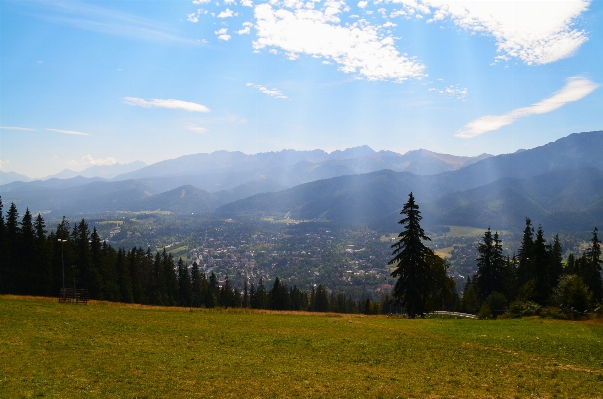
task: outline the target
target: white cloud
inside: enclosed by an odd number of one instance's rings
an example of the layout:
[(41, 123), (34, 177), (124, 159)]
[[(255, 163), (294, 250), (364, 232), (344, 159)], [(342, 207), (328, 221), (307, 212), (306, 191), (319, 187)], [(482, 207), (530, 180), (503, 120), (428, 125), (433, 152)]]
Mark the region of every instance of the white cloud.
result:
[(203, 134), (209, 131), (208, 129), (191, 123), (190, 123), (186, 125), (186, 129), (194, 132), (199, 134)]
[(156, 107), (172, 109), (182, 109), (191, 112), (210, 112), (209, 108), (205, 106), (200, 104), (173, 99), (152, 99), (149, 101), (140, 98), (126, 97), (125, 96), (124, 101), (127, 104), (139, 106), (147, 108), (151, 108)]
[(459, 86), (457, 85), (453, 85), (443, 89), (440, 89), (430, 88), (429, 91), (435, 91), (440, 94), (443, 95), (450, 97), (454, 97), (458, 99), (464, 99), (468, 93), (468, 89), (466, 88), (459, 88)]
[(540, 0), (508, 1), (413, 0), (384, 0), (389, 3), (402, 4), (407, 14), (421, 13), (427, 15), (434, 13), (429, 22), (439, 21), (449, 18), (457, 25), (475, 33), (489, 33), (496, 39), (497, 50), (512, 57), (518, 58), (528, 64), (547, 64), (571, 56), (587, 39), (586, 32), (572, 28), (579, 15), (587, 10), (590, 0), (544, 1)]
[(240, 35), (245, 34), (250, 34), (250, 27), (248, 26), (247, 26), (242, 29), (235, 32)]
[(187, 21), (195, 23), (197, 23), (199, 19), (199, 14), (197, 13), (192, 13), (187, 15)]
[(271, 89), (267, 89), (265, 86), (257, 84), (249, 83), (247, 83), (246, 86), (251, 87), (253, 87), (257, 89), (261, 92), (272, 97), (284, 99), (288, 99), (289, 98), (285, 95), (279, 90), (275, 88)]
[(253, 7), (253, 1), (251, 0), (242, 0), (241, 3), (241, 5), (248, 7)]
[(72, 159), (65, 162), (71, 167), (79, 167), (102, 166), (108, 166), (113, 165), (117, 163), (115, 158), (110, 157), (103, 159), (99, 158), (95, 159), (89, 154), (88, 154), (76, 160)]
[(367, 7), (368, 3), (368, 1), (359, 1), (357, 5), (359, 8), (363, 9)]
[(210, 2), (212, 0), (193, 0), (193, 4), (206, 4)]
[(27, 131), (36, 131), (36, 129), (30, 128), (19, 127), (11, 126), (0, 126), (0, 129), (7, 130)]
[(425, 76), (423, 65), (405, 54), (400, 54), (394, 45), (394, 37), (383, 35), (380, 31), (380, 27), (371, 26), (366, 20), (360, 20), (350, 25), (342, 26), (338, 15), (345, 7), (345, 3), (341, 1), (327, 0), (322, 10), (306, 9), (301, 7), (302, 2), (291, 0), (291, 6), (274, 6), (266, 3), (255, 6), (256, 27), (258, 39), (253, 44), (256, 51), (265, 48), (279, 48), (285, 51), (290, 59), (296, 59), (300, 54), (315, 55), (337, 62), (340, 70), (346, 73), (355, 73), (369, 80), (392, 80), (399, 82), (412, 78), (421, 78)]
[(236, 4), (236, 0), (224, 0), (224, 3), (227, 4)]
[(117, 163), (116, 159), (112, 157), (110, 157), (103, 159), (97, 158), (99, 159), (95, 159), (90, 155), (89, 154), (82, 157), (82, 164), (87, 165), (99, 166), (106, 165), (112, 165), (116, 163)]
[(227, 34), (222, 34), (224, 35), (219, 35), (218, 38), (220, 40), (227, 41), (231, 39), (231, 36)]
[(551, 112), (561, 107), (567, 103), (577, 101), (588, 95), (598, 87), (599, 85), (585, 78), (575, 77), (571, 77), (563, 88), (550, 97), (543, 100), (530, 106), (516, 109), (504, 115), (490, 115), (479, 118), (470, 122), (457, 132), (456, 137), (465, 138), (471, 138), (490, 131), (494, 131), (511, 124), (517, 119), (523, 117)]
[(63, 134), (71, 135), (90, 136), (91, 136), (91, 134), (82, 132), (68, 130), (56, 129), (49, 129), (51, 128), (45, 130), (50, 131), (51, 131)]
[(228, 28), (222, 28), (214, 32), (217, 35), (222, 35), (227, 34)]
[(10, 163), (11, 162), (7, 159), (5, 160), (0, 159), (0, 170), (4, 168), (4, 167)]
[(227, 18), (231, 17), (239, 15), (237, 14), (239, 13), (234, 13), (233, 11), (227, 8), (227, 9), (221, 12), (217, 15), (217, 18)]

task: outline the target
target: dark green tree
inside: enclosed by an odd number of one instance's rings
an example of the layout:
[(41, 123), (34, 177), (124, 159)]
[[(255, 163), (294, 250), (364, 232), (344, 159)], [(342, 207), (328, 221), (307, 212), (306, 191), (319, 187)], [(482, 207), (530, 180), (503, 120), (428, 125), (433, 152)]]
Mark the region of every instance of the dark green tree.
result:
[(420, 224), (422, 217), (411, 191), (409, 199), (399, 213), (406, 216), (397, 223), (404, 225), (404, 229), (398, 236), (399, 240), (392, 245), (394, 258), (387, 263), (396, 266), (391, 275), (398, 278), (393, 291), (393, 297), (403, 305), (409, 318), (414, 318), (418, 315), (423, 316), (425, 312), (427, 298), (429, 294), (430, 266), (427, 259), (434, 252), (422, 242), (431, 240), (426, 236)]
[(6, 255), (6, 228), (4, 218), (3, 209), (3, 205), (2, 200), (0, 195), (0, 293), (8, 292), (6, 286), (8, 275)]
[(601, 304), (603, 303), (603, 283), (601, 273), (603, 262), (601, 258), (601, 243), (598, 238), (598, 229), (595, 227), (592, 234), (591, 245), (584, 255), (584, 260), (581, 272), (582, 277), (589, 290), (591, 291), (595, 302)]
[(533, 241), (533, 236), (534, 230), (532, 226), (530, 218), (526, 218), (526, 225), (523, 232), (523, 236), (519, 251), (518, 252), (518, 261), (517, 272), (518, 286), (521, 287), (534, 277), (534, 273), (532, 271), (532, 262), (533, 254), (532, 256), (534, 242)]
[(563, 252), (560, 240), (558, 234), (556, 234), (553, 240), (553, 244), (551, 248), (550, 255), (549, 278), (549, 287), (555, 287), (558, 285), (559, 279), (564, 272), (563, 267)]
[[(203, 292), (203, 287), (202, 276), (200, 272), (198, 264), (194, 261), (191, 270), (192, 299), (192, 305), (195, 307), (200, 307), (202, 302), (204, 301), (205, 296)], [(204, 284), (207, 285), (207, 283)]]
[(20, 236), (18, 242), (18, 262), (15, 282), (18, 294), (24, 294), (35, 295), (36, 265), (35, 242), (35, 232), (33, 222), (33, 218), (28, 207), (20, 223)]
[(5, 240), (5, 246), (4, 246), (6, 278), (5, 283), (8, 293), (12, 293), (17, 294), (19, 290), (18, 284), (20, 280), (19, 271), (20, 237), (21, 231), (19, 223), (19, 214), (15, 204), (11, 203), (6, 217)]
[(219, 293), (219, 289), (218, 280), (214, 272), (212, 271), (208, 280), (208, 288), (205, 301), (205, 306), (208, 308), (212, 308), (216, 306), (218, 299)]
[(179, 292), (178, 305), (181, 306), (192, 306), (192, 286), (191, 277), (189, 273), (188, 268), (184, 263), (184, 261), (180, 257), (177, 265), (178, 275)]
[(276, 277), (272, 288), (269, 293), (269, 297), (270, 309), (277, 310), (285, 310), (289, 308), (289, 294), (286, 285), (281, 283), (279, 277)]
[(177, 277), (173, 258), (171, 254), (168, 254), (164, 248), (161, 255), (166, 287), (166, 297), (164, 305), (171, 306), (176, 305), (178, 296), (178, 281)]
[(482, 302), (493, 292), (502, 293), (506, 291), (505, 260), (502, 253), (503, 249), (497, 231), (493, 236), (489, 227), (483, 236), (483, 242), (479, 244), (477, 249), (479, 254), (477, 261), (478, 270), (474, 280), (475, 287), (479, 298)]
[(124, 249), (120, 248), (117, 253), (116, 264), (115, 268), (117, 272), (120, 289), (120, 301), (127, 303), (133, 303), (133, 298), (132, 287), (130, 275), (130, 270), (128, 266), (128, 261)]
[(51, 247), (47, 240), (47, 233), (44, 220), (39, 213), (34, 223), (35, 235), (35, 255), (36, 259), (34, 268), (35, 272), (35, 280), (34, 284), (36, 293), (38, 295), (50, 296), (54, 293), (53, 286), (53, 279), (51, 259), (50, 249)]
[(248, 283), (246, 280), (244, 283), (243, 295), (242, 302), (242, 307), (244, 308), (248, 308), (250, 307), (250, 303), (249, 290)]
[(546, 305), (553, 288), (550, 285), (550, 266), (551, 254), (544, 238), (544, 233), (540, 225), (533, 244), (533, 257), (531, 260), (534, 285), (534, 291), (531, 299), (541, 305)]

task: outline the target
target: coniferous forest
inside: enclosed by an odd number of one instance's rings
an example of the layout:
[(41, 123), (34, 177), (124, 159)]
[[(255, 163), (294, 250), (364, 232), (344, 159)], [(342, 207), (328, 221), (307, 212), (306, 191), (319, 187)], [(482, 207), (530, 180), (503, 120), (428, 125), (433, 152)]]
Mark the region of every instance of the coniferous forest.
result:
[[(515, 317), (545, 313), (547, 308), (555, 308), (557, 315), (565, 316), (598, 309), (603, 301), (601, 247), (596, 227), (593, 231), (589, 247), (581, 254), (570, 254), (565, 260), (558, 236), (550, 243), (546, 242), (542, 228), (535, 229), (527, 217), (520, 250), (514, 256), (504, 256), (498, 233), (487, 229), (478, 248), (478, 272), (468, 279), (461, 296), (457, 292), (452, 279), (446, 275), (447, 263), (422, 243), (428, 241), (419, 225), (420, 213), (412, 195), (402, 212), (408, 217), (400, 221), (407, 229), (400, 234), (401, 240), (392, 246), (395, 256), (390, 263), (397, 267), (391, 275), (399, 278), (392, 295), (384, 294), (379, 304), (367, 298), (353, 298), (329, 289), (320, 284), (307, 291), (294, 286), (290, 288), (276, 276), (270, 289), (262, 279), (238, 287), (231, 285), (227, 275), (221, 282), (213, 272), (207, 275), (201, 271), (198, 264), (186, 265), (182, 259), (175, 260), (165, 249), (154, 253), (148, 248), (116, 249), (102, 240), (94, 227), (91, 231), (84, 219), (73, 225), (65, 218), (51, 231), (40, 214), (34, 216), (27, 210), (21, 217), (14, 202), (5, 213), (0, 202), (0, 293), (22, 295), (57, 296), (61, 287), (87, 289), (91, 299), (164, 306), (201, 307), (240, 307), (262, 309), (374, 314), (402, 312), (413, 318), (435, 310), (453, 310), (476, 314), (483, 318), (505, 314)], [(413, 256), (413, 248), (419, 251), (421, 260), (410, 274), (401, 265)], [(409, 223), (409, 209), (415, 219)]]

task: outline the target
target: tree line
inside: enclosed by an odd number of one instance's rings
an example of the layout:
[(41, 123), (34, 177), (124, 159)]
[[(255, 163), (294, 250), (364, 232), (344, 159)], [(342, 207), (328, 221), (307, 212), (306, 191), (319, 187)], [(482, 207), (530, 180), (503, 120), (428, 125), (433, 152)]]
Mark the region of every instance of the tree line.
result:
[(16, 204), (11, 204), (4, 219), (3, 206), (0, 198), (0, 293), (21, 295), (56, 296), (62, 287), (87, 289), (91, 299), (165, 306), (206, 307), (241, 307), (261, 309), (351, 313), (379, 313), (383, 306), (367, 299), (355, 300), (343, 293), (328, 290), (325, 286), (319, 285), (308, 291), (288, 286), (276, 276), (271, 289), (266, 288), (263, 281), (245, 283), (242, 289), (232, 286), (227, 275), (222, 282), (212, 271), (208, 277), (195, 261), (190, 268), (181, 258), (177, 261), (165, 249), (153, 253), (149, 248), (115, 249), (100, 238), (96, 228), (90, 229), (84, 218), (72, 227), (65, 216), (55, 229), (48, 234), (43, 217), (39, 214), (34, 217), (28, 209), (20, 220)]
[(476, 274), (468, 277), (460, 306), (462, 311), (475, 312), (482, 309), (484, 313), (500, 314), (508, 310), (518, 314), (548, 306), (559, 307), (564, 313), (588, 311), (600, 307), (603, 302), (603, 282), (601, 273), (603, 262), (601, 258), (601, 245), (598, 235), (598, 228), (594, 228), (588, 248), (580, 256), (570, 253), (564, 263), (563, 250), (557, 234), (551, 243), (547, 243), (541, 226), (535, 231), (531, 219), (527, 218), (520, 247), (516, 255), (503, 257), (502, 243), (497, 232), (492, 233), (489, 228), (484, 234), (482, 241), (478, 246), (478, 269)]
[(330, 291), (323, 285), (314, 286), (308, 291), (289, 286), (277, 277), (269, 290), (262, 280), (245, 283), (242, 288), (232, 286), (227, 275), (221, 282), (213, 272), (206, 276), (195, 262), (190, 268), (181, 258), (177, 261), (165, 250), (153, 252), (148, 248), (116, 249), (101, 239), (95, 227), (91, 231), (84, 218), (72, 227), (65, 217), (49, 235), (42, 215), (33, 216), (28, 209), (20, 220), (16, 205), (12, 203), (4, 219), (3, 206), (0, 198), (0, 293), (49, 296), (58, 295), (60, 287), (86, 288), (91, 299), (165, 306), (216, 307), (240, 307), (263, 309), (374, 314), (403, 312), (412, 318), (423, 315), (428, 311), (446, 309), (486, 315), (497, 315), (507, 311), (520, 315), (545, 306), (556, 306), (567, 312), (582, 312), (596, 308), (603, 302), (601, 247), (596, 227), (593, 232), (589, 247), (582, 255), (570, 254), (564, 262), (561, 244), (557, 235), (549, 245), (540, 226), (536, 231), (527, 217), (521, 247), (515, 256), (504, 256), (500, 236), (488, 228), (478, 246), (477, 273), (468, 277), (461, 298), (457, 293), (453, 279), (448, 275), (448, 264), (424, 244), (430, 240), (420, 225), (422, 217), (412, 194), (400, 213), (405, 216), (399, 223), (405, 227), (393, 245), (392, 276), (397, 278), (392, 294), (383, 296), (379, 304), (367, 298), (356, 300), (340, 292)]
[(544, 307), (557, 307), (564, 315), (600, 308), (603, 301), (603, 290), (601, 250), (597, 227), (593, 230), (589, 248), (579, 257), (570, 253), (565, 264), (563, 258), (563, 250), (557, 234), (552, 243), (547, 244), (542, 227), (538, 228), (535, 235), (531, 220), (527, 218), (520, 248), (517, 255), (504, 257), (500, 236), (488, 228), (478, 246), (477, 271), (475, 275), (469, 276), (461, 298), (457, 294), (452, 280), (447, 274), (447, 263), (424, 244), (430, 240), (420, 225), (422, 216), (411, 192), (408, 200), (400, 212), (405, 217), (398, 222), (404, 226), (397, 242), (392, 245), (394, 258), (388, 263), (394, 266), (392, 277), (398, 277), (393, 292), (393, 301), (402, 305), (408, 317), (424, 316), (426, 311), (448, 308), (469, 313), (478, 313), (483, 318), (508, 313), (514, 316), (537, 314)]

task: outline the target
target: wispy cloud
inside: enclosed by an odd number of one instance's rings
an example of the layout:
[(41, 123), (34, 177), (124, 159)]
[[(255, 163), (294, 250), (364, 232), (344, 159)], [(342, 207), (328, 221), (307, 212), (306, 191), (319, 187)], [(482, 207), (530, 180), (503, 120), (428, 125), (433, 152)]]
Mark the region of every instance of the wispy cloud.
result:
[(288, 99), (289, 98), (285, 95), (279, 90), (275, 88), (271, 89), (267, 89), (265, 86), (257, 84), (251, 83), (247, 83), (246, 86), (251, 87), (253, 87), (257, 89), (261, 92), (272, 97), (284, 99)]
[(599, 85), (585, 78), (577, 77), (571, 77), (562, 89), (552, 95), (552, 96), (530, 106), (516, 109), (503, 115), (490, 115), (479, 118), (470, 122), (457, 132), (456, 137), (465, 138), (471, 138), (490, 131), (494, 131), (511, 124), (517, 119), (523, 117), (551, 112), (561, 107), (567, 103), (577, 101), (585, 97), (597, 88)]
[(190, 123), (186, 125), (186, 129), (194, 132), (200, 134), (208, 133), (209, 129)]
[(147, 108), (156, 108), (154, 107), (173, 109), (182, 109), (191, 112), (201, 112), (205, 113), (210, 112), (209, 108), (203, 105), (191, 102), (173, 99), (156, 99), (146, 100), (139, 98), (129, 97), (125, 97), (123, 101), (127, 104), (139, 106)]
[(4, 168), (4, 167), (10, 163), (11, 162), (7, 159), (5, 160), (0, 159), (0, 170)]
[(21, 127), (9, 126), (0, 126), (0, 129), (6, 130), (25, 131), (36, 131), (36, 129), (30, 128)]
[(50, 131), (51, 131), (63, 134), (71, 135), (88, 136), (92, 136), (91, 134), (87, 133), (69, 130), (55, 129), (49, 129), (51, 128), (45, 130)]
[(468, 93), (468, 89), (466, 88), (460, 88), (459, 85), (453, 85), (442, 89), (430, 88), (429, 91), (433, 91), (439, 93), (437, 94), (443, 95), (449, 97), (453, 97), (458, 99), (461, 100), (465, 99)]
[(84, 2), (74, 2), (44, 3), (34, 3), (43, 7), (42, 11), (33, 15), (53, 22), (70, 26), (81, 29), (148, 41), (171, 42), (185, 44), (197, 44), (196, 41), (182, 37), (171, 27), (158, 22), (125, 12), (84, 3)]

